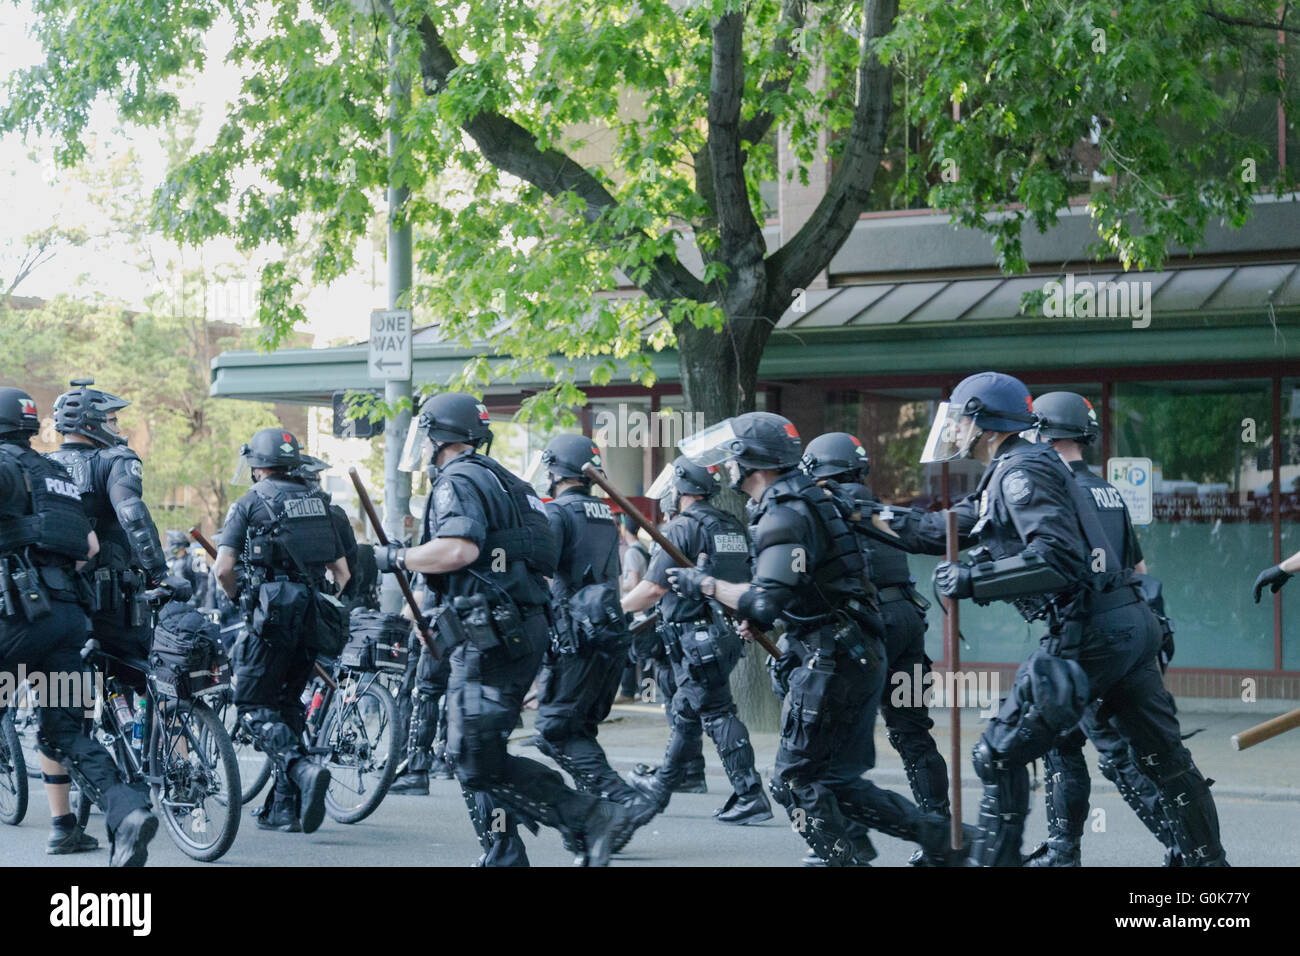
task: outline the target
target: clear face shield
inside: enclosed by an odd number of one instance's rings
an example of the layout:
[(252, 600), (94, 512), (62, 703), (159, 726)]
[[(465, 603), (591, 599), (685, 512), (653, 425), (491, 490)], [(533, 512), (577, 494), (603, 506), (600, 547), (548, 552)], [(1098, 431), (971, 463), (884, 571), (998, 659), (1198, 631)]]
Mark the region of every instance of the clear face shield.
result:
[(682, 439), (678, 444), (681, 453), (698, 465), (706, 467), (720, 465), (733, 453), (733, 444), (738, 440), (730, 418)]
[(672, 464), (668, 464), (661, 471), (646, 491), (645, 497), (656, 500), (661, 500), (672, 495), (673, 489), (674, 470)]
[(251, 450), (245, 443), (241, 448), (235, 470), (230, 480), (230, 484), (243, 487), (251, 486), (253, 482), (252, 469), (248, 462), (248, 456)]
[(978, 432), (972, 417), (963, 414), (963, 408), (948, 402), (940, 402), (920, 460), (922, 464), (938, 463), (952, 460), (965, 456)]
[(539, 449), (534, 452), (522, 476), (523, 480), (534, 489), (537, 494), (542, 497), (549, 497), (549, 480), (548, 471), (543, 460), (543, 451)]
[(432, 442), (428, 437), (426, 429), (420, 426), (418, 416), (410, 422), (398, 466), (399, 471), (411, 473), (422, 473), (427, 467), (432, 455)]

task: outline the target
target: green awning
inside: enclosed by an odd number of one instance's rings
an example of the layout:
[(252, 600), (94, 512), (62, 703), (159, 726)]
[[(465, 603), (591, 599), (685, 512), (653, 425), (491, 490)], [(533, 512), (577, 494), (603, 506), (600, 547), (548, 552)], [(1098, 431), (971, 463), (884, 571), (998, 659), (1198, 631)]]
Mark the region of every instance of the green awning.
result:
[[(1019, 369), (1073, 366), (1176, 365), (1195, 363), (1273, 361), (1300, 356), (1300, 262), (1279, 262), (1182, 267), (1153, 273), (1120, 273), (1103, 268), (1089, 274), (1075, 273), (1074, 283), (1149, 283), (1151, 321), (1147, 328), (1134, 328), (1132, 318), (1080, 318), (1017, 314), (1024, 294), (1043, 289), (1050, 275), (921, 279), (856, 284), (811, 291), (779, 320), (759, 367), (762, 380), (783, 380), (949, 372), (963, 374), (976, 367)], [(221, 397), (327, 406), (334, 391), (382, 387), (368, 376), (366, 344), (330, 348), (224, 352), (213, 359), (210, 394)], [(471, 354), (494, 354), (488, 344), (474, 350), (440, 341), (436, 324), (416, 332), (412, 367), (416, 384), (448, 382)], [(668, 350), (652, 355), (652, 365), (661, 384), (678, 382), (676, 352)], [(496, 384), (489, 392), (511, 393), (552, 384), (538, 377)], [(570, 361), (579, 382), (585, 382), (599, 358)], [(610, 384), (631, 384), (626, 369), (620, 369)]]

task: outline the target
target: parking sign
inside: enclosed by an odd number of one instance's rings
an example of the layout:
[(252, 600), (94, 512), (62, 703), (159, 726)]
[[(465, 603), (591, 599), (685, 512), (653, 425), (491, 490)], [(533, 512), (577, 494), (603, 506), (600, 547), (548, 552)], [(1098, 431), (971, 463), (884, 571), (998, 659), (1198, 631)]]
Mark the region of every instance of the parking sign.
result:
[(1154, 481), (1152, 463), (1149, 458), (1115, 457), (1107, 460), (1106, 479), (1119, 490), (1129, 511), (1132, 522), (1136, 525), (1150, 524), (1153, 520), (1153, 487)]

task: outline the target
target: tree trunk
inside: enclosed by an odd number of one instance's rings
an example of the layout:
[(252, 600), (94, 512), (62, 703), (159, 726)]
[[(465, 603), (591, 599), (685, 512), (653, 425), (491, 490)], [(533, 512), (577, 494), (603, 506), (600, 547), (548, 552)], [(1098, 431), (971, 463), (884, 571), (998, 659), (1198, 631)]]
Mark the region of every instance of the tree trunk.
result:
[[(677, 344), (682, 385), (688, 413), (702, 413), (706, 426), (755, 408), (759, 360), (773, 324), (762, 317), (729, 318), (722, 331), (684, 326), (677, 329)], [(732, 674), (731, 687), (742, 719), (751, 731), (776, 731), (782, 702), (772, 693), (766, 669), (767, 653), (756, 644), (750, 647)], [(716, 501), (717, 506), (745, 520), (744, 498), (725, 488)]]

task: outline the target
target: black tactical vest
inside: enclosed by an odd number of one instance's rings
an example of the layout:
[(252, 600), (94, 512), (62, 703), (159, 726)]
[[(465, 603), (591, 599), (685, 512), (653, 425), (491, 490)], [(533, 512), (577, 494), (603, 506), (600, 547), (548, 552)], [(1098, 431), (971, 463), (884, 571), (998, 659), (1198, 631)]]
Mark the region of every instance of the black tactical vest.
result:
[(255, 483), (251, 492), (265, 507), (261, 515), (249, 514), (248, 560), (252, 564), (291, 573), (303, 569), (320, 572), (321, 567), (340, 556), (340, 547), (326, 495), (299, 482), (280, 478), (267, 478)]
[(1084, 488), (1095, 509), (1103, 531), (1117, 554), (1124, 568), (1131, 568), (1135, 562), (1128, 552), (1128, 529), (1127, 510), (1120, 492), (1112, 485), (1090, 471), (1083, 462), (1069, 463), (1070, 469), (1080, 486)]
[[(859, 544), (868, 556), (868, 565), (872, 583), (878, 588), (908, 584), (911, 580), (907, 552), (879, 541), (865, 534), (859, 534)], [(839, 487), (850, 494), (856, 501), (865, 504), (874, 504), (877, 500), (869, 487), (857, 483), (842, 483)], [(864, 508), (861, 520), (870, 521)]]
[(100, 550), (92, 564), (92, 568), (104, 568), (115, 571), (127, 571), (133, 564), (131, 543), (128, 535), (119, 522), (108, 492), (107, 481), (115, 458), (122, 452), (135, 457), (122, 446), (118, 448), (105, 448), (89, 445), (64, 446), (45, 456), (63, 465), (80, 491), (83, 508), (99, 541)]
[[(746, 530), (736, 517), (704, 503), (697, 503), (675, 517), (674, 522), (693, 525), (691, 540), (699, 545), (694, 548), (682, 548), (684, 556), (694, 562), (701, 553), (708, 556), (705, 567), (711, 575), (721, 580), (738, 583), (747, 582), (751, 579), (750, 562), (750, 543)], [(664, 620), (674, 622), (698, 620), (710, 613), (704, 601), (688, 601), (670, 591), (661, 598), (661, 613)]]
[(21, 470), (27, 490), (28, 501), (25, 513), (18, 516), (0, 518), (0, 554), (8, 555), (28, 547), (47, 554), (56, 559), (83, 560), (88, 556), (88, 537), (92, 529), (83, 509), (79, 491), (66, 470), (30, 448), (7, 443), (0, 443), (0, 454), (7, 458)]
[(835, 596), (861, 596), (864, 592), (862, 580), (867, 568), (856, 533), (850, 528), (834, 498), (802, 472), (786, 472), (769, 487), (767, 494), (773, 504), (801, 501), (820, 525), (825, 535), (825, 547), (811, 573), (817, 588), (830, 604), (836, 604)]
[(588, 584), (617, 582), (620, 576), (619, 537), (613, 514), (608, 502), (574, 490), (562, 492), (549, 506), (565, 512), (573, 540), (564, 543), (568, 550), (560, 554), (552, 586), (553, 595), (565, 598)]

